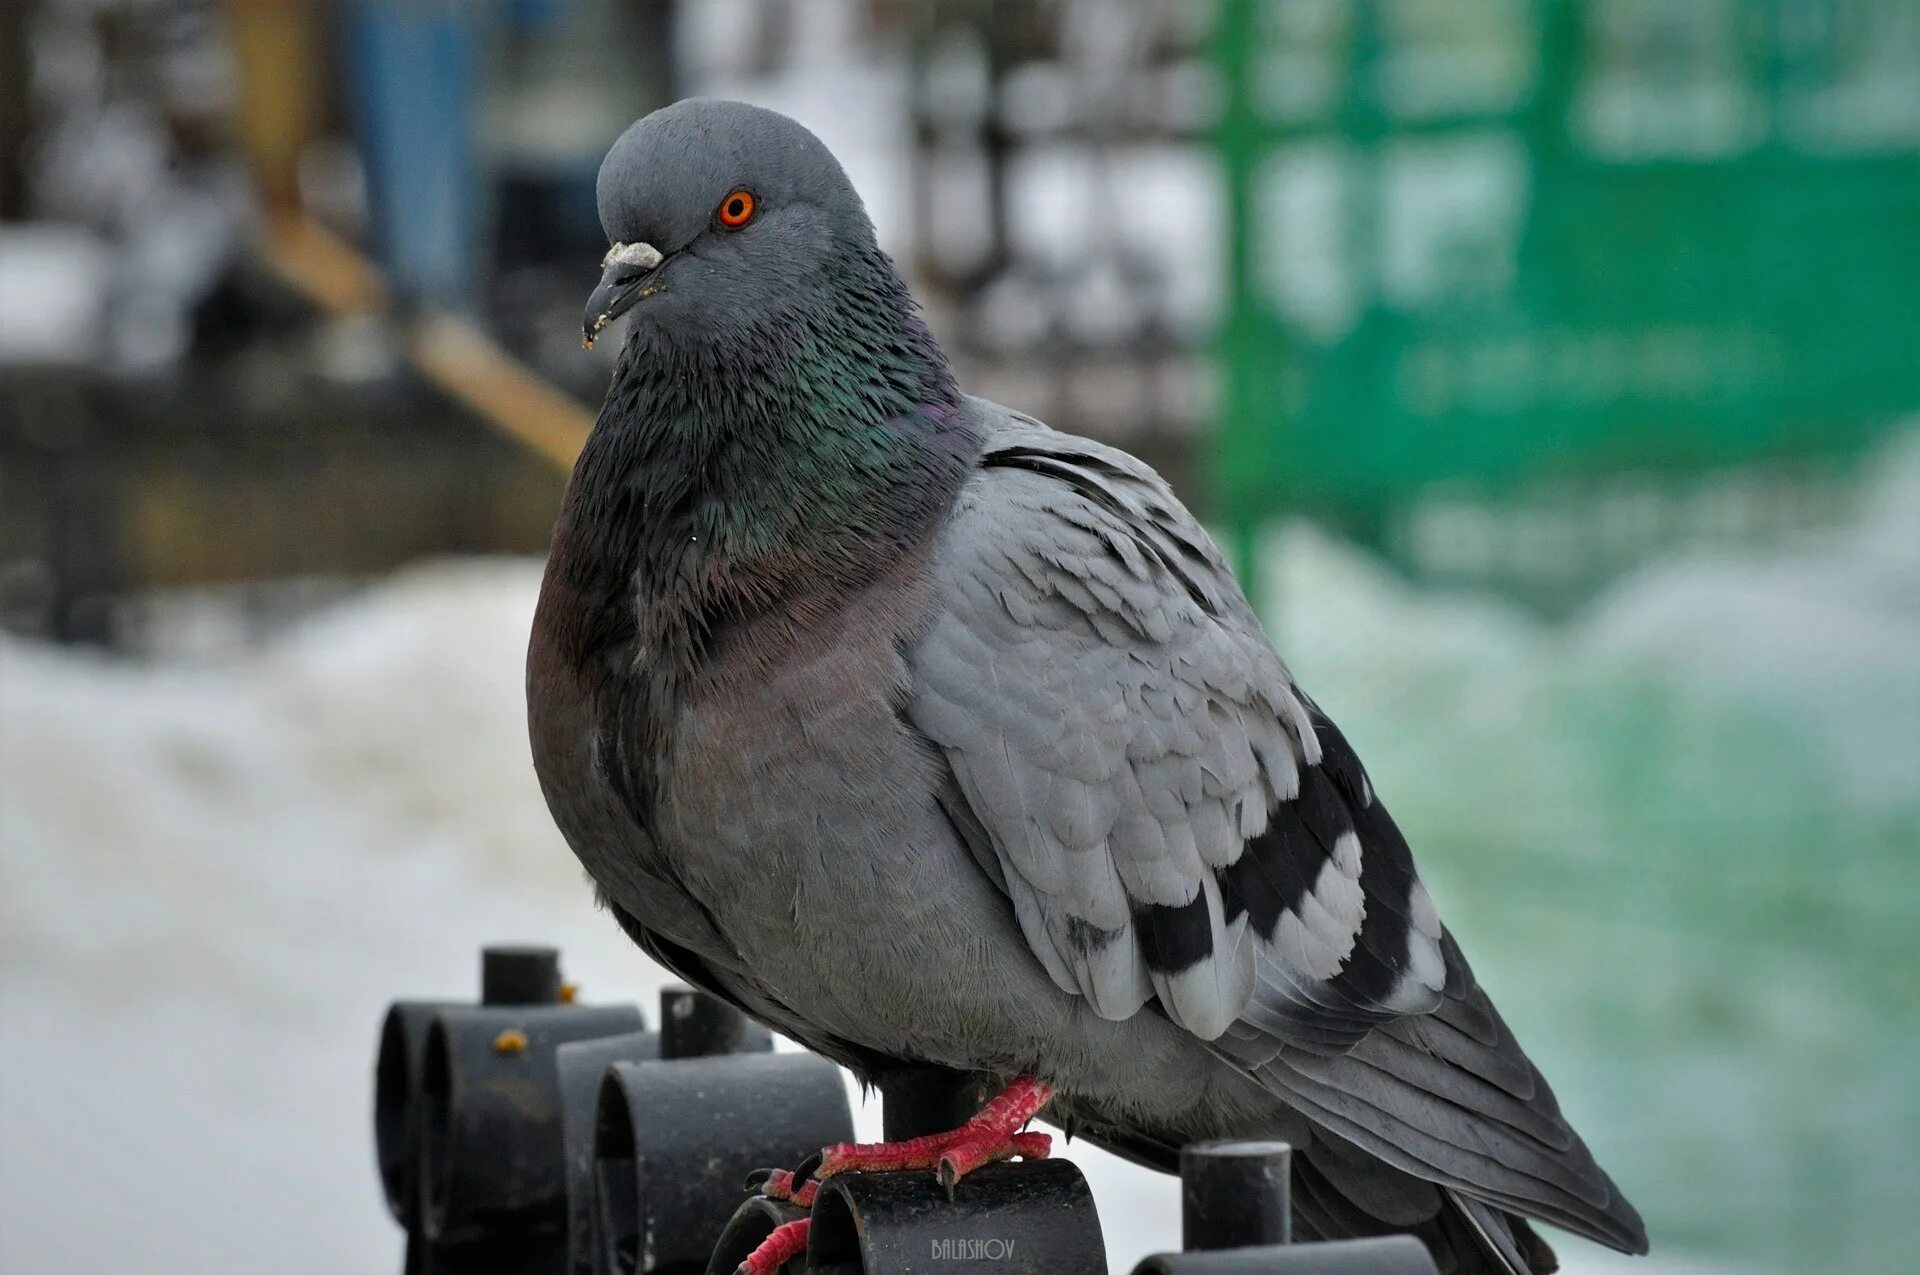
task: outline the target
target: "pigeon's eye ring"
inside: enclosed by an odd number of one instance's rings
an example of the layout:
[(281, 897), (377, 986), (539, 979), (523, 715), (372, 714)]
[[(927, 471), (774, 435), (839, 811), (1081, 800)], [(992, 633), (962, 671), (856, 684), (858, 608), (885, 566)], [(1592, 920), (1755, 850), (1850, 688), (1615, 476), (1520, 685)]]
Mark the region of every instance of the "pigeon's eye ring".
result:
[(728, 229), (738, 229), (746, 225), (754, 215), (756, 207), (755, 198), (751, 191), (742, 188), (734, 190), (721, 201), (715, 215), (719, 224)]

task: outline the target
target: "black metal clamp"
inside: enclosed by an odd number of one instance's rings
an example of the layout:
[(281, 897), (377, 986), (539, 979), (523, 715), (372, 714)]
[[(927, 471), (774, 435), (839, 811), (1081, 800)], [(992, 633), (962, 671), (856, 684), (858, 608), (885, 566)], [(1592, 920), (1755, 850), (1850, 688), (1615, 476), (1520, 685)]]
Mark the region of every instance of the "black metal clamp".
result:
[[(558, 954), (547, 948), (489, 948), (483, 953), (481, 1002), (398, 1001), (383, 1021), (376, 1067), (375, 1143), (387, 1205), (408, 1232), (408, 1275), (637, 1275), (641, 1272), (731, 1272), (773, 1229), (806, 1213), (762, 1194), (739, 1205), (740, 1182), (754, 1169), (798, 1165), (825, 1145), (853, 1137), (846, 1092), (837, 1068), (811, 1054), (774, 1054), (768, 1031), (720, 1001), (682, 987), (663, 991), (660, 1032), (648, 1032), (638, 1007), (575, 1005), (560, 981)], [(888, 1275), (1014, 1271), (1106, 1275), (1099, 1217), (1084, 1178), (1068, 1160), (984, 1165), (948, 1193), (929, 1172), (847, 1174), (820, 1182), (806, 1253), (791, 1266), (816, 1275)], [(1290, 1246), (1290, 1153), (1283, 1143), (1241, 1141), (1195, 1145), (1182, 1153), (1184, 1252), (1148, 1258), (1133, 1275), (1435, 1275), (1432, 1259), (1412, 1237)], [(978, 1111), (988, 1093), (981, 1079), (935, 1067), (882, 1075), (884, 1137), (896, 1141), (955, 1128)]]
[(1092, 1195), (1080, 1170), (1069, 1161), (1051, 1158), (1030, 1162), (990, 1164), (967, 1175), (949, 1197), (931, 1172), (861, 1173), (836, 1176), (823, 1182), (814, 1204), (806, 1267), (812, 1275), (900, 1275), (931, 1270), (967, 1275), (1027, 1271), (1064, 1275), (1107, 1275), (1104, 1242)]
[[(558, 1143), (545, 1085), (558, 1041), (640, 1029), (645, 1024), (636, 1008), (572, 1006), (561, 979), (557, 950), (540, 947), (489, 947), (482, 952), (480, 1002), (404, 1001), (392, 1003), (383, 1021), (375, 1066), (375, 1146), (387, 1206), (407, 1232), (405, 1270), (412, 1275), (557, 1275), (558, 1218), (536, 1184), (545, 1146)], [(500, 1125), (501, 1106), (535, 1093), (528, 1127)], [(513, 1148), (495, 1162), (491, 1157), (495, 1133), (507, 1135)], [(478, 1180), (468, 1161), (484, 1147)]]
[(592, 1240), (594, 1202), (592, 1189), (594, 1133), (599, 1087), (608, 1068), (616, 1062), (638, 1062), (660, 1057), (661, 1037), (657, 1032), (640, 1032), (594, 1040), (575, 1041), (560, 1046), (555, 1057), (561, 1112), (561, 1149), (565, 1186), (567, 1275), (595, 1275), (595, 1258)]
[(806, 1053), (758, 1053), (616, 1064), (608, 1069), (600, 1086), (593, 1155), (595, 1269), (607, 1275), (638, 1271), (702, 1271), (739, 1201), (742, 1181), (754, 1170), (771, 1165), (792, 1165), (826, 1145), (853, 1137), (850, 1107), (839, 1070), (822, 1058)]
[(736, 1053), (771, 1053), (772, 1037), (766, 1029), (719, 1000), (686, 987), (671, 986), (661, 990), (661, 1032), (566, 1044), (557, 1052), (562, 1111), (562, 1136), (567, 1186), (568, 1275), (595, 1275), (607, 1267), (598, 1237), (594, 1160), (600, 1090), (609, 1068), (616, 1063), (636, 1063), (664, 1058), (681, 1059)]
[(444, 1010), (429, 1029), (423, 1067), (418, 1135), (423, 1230), (430, 1239), (444, 1243), (493, 1238), (503, 1234), (559, 1234), (566, 1221), (557, 1051), (566, 1043), (639, 1033), (645, 1023), (635, 1006), (590, 1007), (560, 1004), (510, 1007), (479, 1006)]
[[(742, 1112), (776, 1102), (788, 1077), (773, 1057), (771, 1035), (719, 1001), (681, 987), (662, 992), (663, 1030), (650, 1033), (638, 1007), (576, 1005), (562, 983), (557, 951), (546, 948), (488, 948), (482, 955), (481, 1002), (401, 1001), (390, 1006), (382, 1026), (376, 1065), (374, 1143), (388, 1207), (409, 1234), (405, 1270), (414, 1275), (590, 1275), (596, 1270), (594, 1156), (602, 1081), (612, 1066), (658, 1065), (724, 1072), (740, 1057), (774, 1069), (754, 1095), (732, 1094)], [(729, 1135), (697, 1093), (678, 1102), (682, 1124), (655, 1145), (687, 1160), (704, 1158), (714, 1138)], [(796, 1056), (815, 1075), (829, 1073), (840, 1118), (817, 1123), (819, 1140), (851, 1135), (845, 1095), (829, 1064)], [(700, 1215), (682, 1219), (670, 1200), (659, 1220), (666, 1231), (713, 1237)], [(692, 1060), (716, 1049), (730, 1057), (660, 1065), (666, 1056)]]
[[(454, 1001), (403, 1000), (392, 1002), (383, 1020), (377, 1049), (375, 1075), (375, 1142), (378, 1167), (389, 1212), (404, 1226), (412, 1228), (418, 1220), (416, 1129), (420, 1083), (429, 1028), (441, 1012), (464, 1005)], [(558, 952), (550, 948), (490, 947), (482, 950), (481, 1005), (556, 1003), (561, 997)]]
[(1183, 1253), (1151, 1256), (1134, 1268), (1133, 1275), (1436, 1275), (1432, 1257), (1417, 1239), (1407, 1236), (1292, 1245), (1291, 1237), (1290, 1149), (1284, 1142), (1231, 1140), (1193, 1144), (1181, 1152)]
[(705, 993), (683, 986), (669, 986), (661, 990), (661, 1058), (672, 1059), (772, 1052), (774, 1042), (768, 1029), (733, 1007)]

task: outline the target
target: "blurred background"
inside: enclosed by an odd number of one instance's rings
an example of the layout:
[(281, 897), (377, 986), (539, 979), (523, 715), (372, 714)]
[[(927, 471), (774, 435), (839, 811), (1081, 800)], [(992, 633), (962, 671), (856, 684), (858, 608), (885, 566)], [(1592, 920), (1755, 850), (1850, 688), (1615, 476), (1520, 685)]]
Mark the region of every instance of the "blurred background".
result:
[[(839, 153), (970, 389), (1135, 451), (1162, 469), (1232, 550), (1292, 667), (1365, 755), (1474, 963), (1591, 1143), (1648, 1216), (1657, 1257), (1634, 1265), (1564, 1242), (1570, 1270), (1911, 1272), (1920, 1259), (1920, 257), (1920, 4), (1913, 0), (1193, 0), (5, 0), (0, 27), (0, 1262), (7, 1274), (383, 1271), (400, 1260), (375, 1179), (368, 1114), (377, 1015), (393, 995), (471, 993), (474, 948), (490, 939), (561, 943), (588, 998), (647, 999), (660, 978), (601, 915), (544, 811), (526, 755), (520, 665), (549, 524), (618, 344), (582, 351), (578, 320), (604, 248), (591, 197), (599, 156), (631, 119), (680, 95), (733, 95), (795, 114)], [(1178, 1235), (1175, 1187), (1080, 1147), (1122, 1268)]]

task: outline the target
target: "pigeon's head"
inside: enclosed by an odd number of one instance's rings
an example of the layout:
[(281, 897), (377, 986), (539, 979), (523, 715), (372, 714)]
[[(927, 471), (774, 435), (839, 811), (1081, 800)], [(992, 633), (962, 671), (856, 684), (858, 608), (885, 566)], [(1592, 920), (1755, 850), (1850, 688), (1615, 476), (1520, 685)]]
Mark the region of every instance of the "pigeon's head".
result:
[(690, 98), (655, 111), (629, 127), (604, 159), (597, 178), (598, 212), (611, 246), (603, 261), (603, 275), (585, 310), (584, 336), (589, 345), (612, 320), (632, 310), (638, 322), (686, 337), (750, 327), (811, 303), (848, 250), (871, 246), (874, 234), (863, 205), (838, 162), (815, 135), (787, 116), (739, 102)]

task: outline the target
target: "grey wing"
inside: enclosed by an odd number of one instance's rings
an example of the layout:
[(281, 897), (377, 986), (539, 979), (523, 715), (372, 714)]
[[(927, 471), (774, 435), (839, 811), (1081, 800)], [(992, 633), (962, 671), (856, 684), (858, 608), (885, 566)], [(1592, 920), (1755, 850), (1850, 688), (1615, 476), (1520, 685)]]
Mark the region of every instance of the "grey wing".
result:
[(1640, 1222), (1565, 1121), (1444, 930), (1407, 847), (1343, 736), (1300, 690), (1260, 629), (1215, 545), (1154, 473), (1132, 457), (986, 405), (995, 418), (977, 478), (960, 494), (936, 566), (947, 603), (908, 653), (911, 721), (948, 759), (953, 820), (1010, 899), (1024, 938), (1053, 979), (1109, 1019), (1161, 1011), (1334, 1133), (1413, 1174), (1626, 1249), (1645, 1249)]

